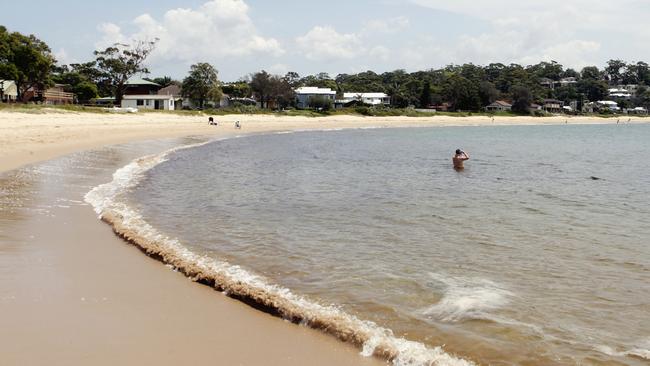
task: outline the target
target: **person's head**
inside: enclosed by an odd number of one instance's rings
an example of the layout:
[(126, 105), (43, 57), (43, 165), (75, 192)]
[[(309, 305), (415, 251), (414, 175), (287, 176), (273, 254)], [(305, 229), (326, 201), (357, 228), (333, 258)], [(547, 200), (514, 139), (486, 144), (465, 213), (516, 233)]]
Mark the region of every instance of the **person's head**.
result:
[(463, 151), (461, 149), (457, 149), (456, 151), (456, 155), (464, 154), (463, 153)]

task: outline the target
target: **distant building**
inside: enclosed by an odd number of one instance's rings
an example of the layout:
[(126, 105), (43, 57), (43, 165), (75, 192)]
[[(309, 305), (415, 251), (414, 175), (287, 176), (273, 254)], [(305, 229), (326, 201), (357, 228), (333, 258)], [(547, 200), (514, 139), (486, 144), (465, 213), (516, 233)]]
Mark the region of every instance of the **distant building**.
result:
[(65, 92), (65, 87), (69, 85), (59, 84), (55, 84), (54, 86), (47, 89), (43, 92), (43, 102), (46, 104), (56, 105), (65, 104), (73, 104), (75, 101), (75, 97), (73, 93)]
[(11, 80), (0, 80), (0, 102), (16, 102), (18, 95), (18, 91), (17, 86), (15, 82)]
[(175, 100), (173, 96), (169, 95), (124, 95), (121, 104), (121, 108), (131, 108), (155, 110), (175, 110)]
[(183, 102), (181, 87), (175, 84), (172, 84), (168, 86), (163, 88), (162, 88), (157, 91), (157, 95), (164, 96), (169, 96), (173, 98), (174, 100), (174, 107), (178, 106), (179, 108), (182, 106)]
[(564, 103), (561, 101), (553, 99), (544, 99), (542, 105), (542, 110), (549, 113), (561, 113), (564, 111), (563, 107)]
[(574, 85), (572, 84), (577, 84), (577, 79), (574, 77), (568, 77), (560, 79), (559, 83), (561, 87), (567, 86)]
[(629, 99), (632, 97), (632, 93), (626, 89), (622, 88), (614, 88), (608, 89), (609, 95), (611, 98), (620, 99)]
[(358, 93), (350, 92), (344, 94), (342, 99), (336, 101), (336, 104), (345, 105), (357, 102), (373, 106), (382, 105), (386, 106), (390, 105), (391, 99), (387, 94), (383, 93)]
[(333, 104), (336, 96), (336, 92), (328, 88), (308, 87), (302, 87), (295, 90), (296, 102), (296, 106), (299, 108), (308, 108), (312, 99), (321, 98), (328, 100), (330, 100)]
[(636, 107), (636, 108), (628, 110), (628, 114), (643, 115), (648, 115), (648, 111), (646, 108), (642, 107)]
[(159, 90), (162, 89), (160, 85), (156, 83), (142, 79), (136, 78), (130, 78), (125, 84), (125, 88), (124, 95), (157, 95)]
[(485, 110), (489, 112), (501, 112), (510, 111), (512, 110), (512, 106), (511, 104), (504, 101), (496, 101), (491, 104), (485, 107)]
[(556, 85), (559, 85), (559, 82), (548, 78), (540, 78), (539, 81), (540, 85), (550, 89), (554, 89)]
[(451, 103), (447, 102), (446, 102), (443, 103), (438, 105), (434, 105), (429, 108), (440, 112), (447, 112), (451, 110), (452, 108)]
[(618, 103), (614, 101), (599, 101), (597, 102), (596, 103), (597, 107), (602, 110), (608, 110), (613, 112), (617, 112), (621, 110), (618, 106)]

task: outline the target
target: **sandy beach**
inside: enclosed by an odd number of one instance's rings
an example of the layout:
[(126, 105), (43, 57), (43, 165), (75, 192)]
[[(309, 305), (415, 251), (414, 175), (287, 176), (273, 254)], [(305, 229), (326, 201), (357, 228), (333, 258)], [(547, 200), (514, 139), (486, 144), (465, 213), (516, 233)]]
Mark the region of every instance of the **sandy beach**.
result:
[[(385, 127), (475, 126), (538, 124), (615, 124), (618, 120), (592, 117), (496, 117), (434, 117), (426, 118), (341, 116), (317, 118), (280, 117), (268, 115), (239, 115), (215, 117), (220, 126), (208, 126), (207, 117), (157, 113), (127, 115), (57, 112), (38, 114), (0, 111), (0, 279), (0, 360), (3, 365), (81, 365), (150, 364), (165, 365), (193, 363), (231, 365), (370, 365), (385, 364), (382, 360), (361, 357), (360, 350), (313, 330), (298, 326), (258, 311), (187, 278), (145, 255), (113, 234), (110, 227), (98, 220), (91, 207), (82, 201), (87, 188), (110, 180), (112, 172), (137, 157), (197, 139), (276, 131)], [(87, 150), (97, 151), (89, 155), (75, 155), (43, 169), (49, 173), (30, 174), (23, 167)], [(128, 143), (128, 148), (111, 149), (105, 146)], [(85, 169), (99, 166), (91, 179)], [(632, 118), (630, 123), (647, 123), (648, 119)], [(233, 127), (237, 119), (242, 125), (241, 131)]]
[[(613, 118), (583, 117), (497, 117), (493, 119), (485, 116), (467, 117), (455, 117), (441, 116), (410, 118), (406, 117), (379, 117), (337, 116), (317, 118), (287, 117), (279, 117), (272, 115), (242, 115), (220, 116), (215, 118), (221, 125), (217, 127), (207, 125), (207, 116), (186, 116), (174, 114), (154, 113), (130, 114), (126, 115), (64, 112), (54, 109), (52, 113), (27, 113), (0, 111), (0, 171), (10, 170), (26, 164), (49, 159), (75, 151), (79, 151), (102, 146), (140, 140), (202, 135), (219, 136), (236, 133), (259, 133), (272, 131), (293, 130), (383, 127), (407, 127), (489, 125), (556, 124), (607, 124), (616, 123), (617, 119)], [(648, 119), (632, 117), (631, 123), (647, 123)], [(242, 122), (242, 130), (234, 130), (234, 123), (237, 119)]]

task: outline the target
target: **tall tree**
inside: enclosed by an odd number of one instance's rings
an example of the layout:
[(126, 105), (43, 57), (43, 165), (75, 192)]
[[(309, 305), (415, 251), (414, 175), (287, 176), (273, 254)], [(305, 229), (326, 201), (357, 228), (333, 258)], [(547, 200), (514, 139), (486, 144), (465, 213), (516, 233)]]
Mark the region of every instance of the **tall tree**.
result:
[(158, 77), (151, 79), (146, 79), (159, 85), (164, 88), (173, 84), (178, 83), (178, 82), (173, 79), (169, 76), (164, 76), (162, 77)]
[(627, 64), (623, 61), (619, 60), (609, 60), (607, 63), (608, 66), (605, 69), (606, 74), (610, 82), (615, 85), (620, 84), (622, 80), (622, 75), (621, 71), (626, 68)]
[(294, 89), (300, 87), (300, 75), (296, 72), (294, 72), (290, 71), (285, 74), (284, 78), (289, 85)]
[(600, 80), (602, 76), (601, 71), (595, 66), (587, 66), (582, 69), (581, 74), (581, 78), (587, 80)]
[(424, 82), (424, 83), (422, 91), (420, 98), (420, 107), (425, 108), (426, 108), (430, 105), (431, 101), (431, 86), (429, 81), (428, 80)]
[(218, 72), (213, 66), (208, 63), (199, 63), (191, 66), (189, 74), (182, 82), (182, 93), (184, 97), (187, 97), (199, 105), (203, 109), (205, 101), (219, 102), (221, 98), (222, 94), (218, 78)]
[(26, 91), (31, 88), (37, 88), (42, 89), (52, 84), (51, 73), (56, 62), (47, 44), (32, 35), (26, 36), (17, 32), (9, 33), (5, 27), (0, 26), (0, 79), (7, 79), (14, 80), (18, 89), (18, 99), (22, 99)]
[(88, 103), (91, 99), (96, 98), (98, 94), (98, 90), (96, 85), (84, 75), (75, 71), (69, 71), (69, 68), (64, 65), (63, 67), (59, 68), (58, 72), (51, 77), (56, 83), (65, 84), (66, 91), (74, 93), (79, 103)]
[(263, 70), (252, 75), (250, 83), (251, 88), (257, 97), (260, 103), (262, 108), (268, 106), (268, 101), (270, 97), (272, 85), (271, 79), (271, 75), (264, 70)]
[(126, 44), (117, 43), (109, 47), (102, 51), (95, 51), (96, 61), (96, 67), (101, 72), (102, 76), (112, 91), (118, 105), (121, 103), (128, 79), (139, 73), (149, 73), (148, 69), (144, 66), (144, 62), (153, 50), (157, 41), (137, 41), (133, 46)]
[(474, 84), (466, 78), (458, 75), (452, 75), (447, 81), (443, 87), (443, 94), (449, 102), (451, 102), (455, 110), (480, 110), (480, 102), (478, 90), (478, 86)]
[(517, 85), (512, 88), (512, 92), (513, 100), (512, 110), (517, 113), (528, 113), (530, 109), (532, 102), (532, 94), (529, 89), (529, 88), (523, 85)]

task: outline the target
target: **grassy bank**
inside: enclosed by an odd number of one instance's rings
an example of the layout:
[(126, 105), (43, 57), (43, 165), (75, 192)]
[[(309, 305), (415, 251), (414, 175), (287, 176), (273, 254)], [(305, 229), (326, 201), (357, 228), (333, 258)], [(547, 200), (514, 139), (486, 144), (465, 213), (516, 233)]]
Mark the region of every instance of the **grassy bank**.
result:
[[(531, 116), (507, 112), (488, 113), (484, 112), (447, 112), (425, 111), (412, 108), (380, 108), (360, 106), (356, 107), (320, 111), (292, 109), (277, 111), (249, 106), (238, 106), (227, 108), (199, 110), (183, 110), (169, 111), (140, 109), (138, 113), (155, 113), (194, 116), (209, 116), (232, 115), (267, 115), (305, 117), (343, 116), (348, 115), (374, 117), (431, 117), (435, 116), (460, 117), (482, 116), (487, 117), (510, 117)], [(108, 108), (77, 105), (49, 105), (27, 104), (14, 104), (0, 103), (0, 110), (27, 113), (64, 113), (68, 112), (91, 113), (112, 113)], [(606, 114), (583, 114), (582, 116), (609, 118), (626, 118), (631, 117), (626, 115)], [(549, 117), (553, 114), (535, 114), (534, 117)], [(570, 115), (560, 115), (569, 118), (576, 116)]]

